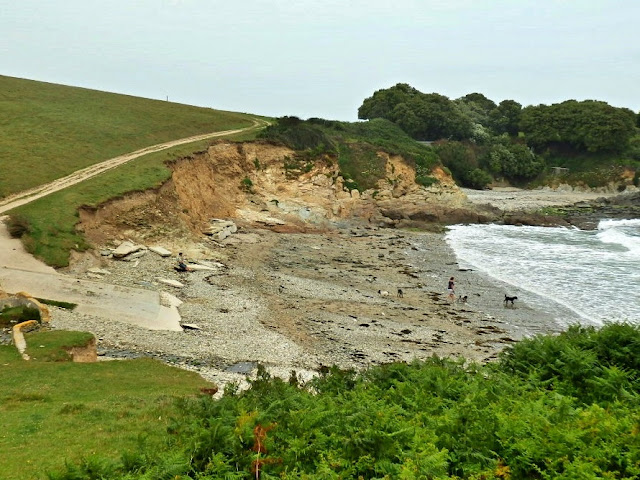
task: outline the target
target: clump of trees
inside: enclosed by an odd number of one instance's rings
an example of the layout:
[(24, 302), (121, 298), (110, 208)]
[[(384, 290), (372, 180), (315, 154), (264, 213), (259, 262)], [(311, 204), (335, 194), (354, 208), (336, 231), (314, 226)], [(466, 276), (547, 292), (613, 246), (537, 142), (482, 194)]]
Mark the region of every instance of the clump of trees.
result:
[(392, 88), (375, 92), (373, 96), (365, 100), (358, 111), (358, 117), (362, 119), (384, 118), (397, 124), (412, 137), (418, 140), (427, 140), (443, 138), (450, 138), (458, 140), (470, 137), (472, 130), (472, 122), (455, 103), (450, 101), (447, 97), (435, 93), (429, 94), (422, 93), (407, 84), (398, 84)]
[(435, 93), (423, 93), (407, 84), (401, 83), (389, 88), (379, 90), (364, 101), (358, 111), (359, 118), (369, 120), (383, 118), (395, 123), (416, 140), (436, 142), (436, 150), (443, 164), (449, 168), (457, 182), (464, 186), (481, 189), (493, 181), (502, 179), (515, 184), (525, 184), (540, 176), (548, 164), (556, 166), (570, 166), (574, 169), (594, 170), (599, 162), (605, 167), (612, 162), (626, 162), (636, 169), (640, 167), (640, 134), (638, 128), (640, 116), (628, 109), (613, 107), (604, 102), (591, 100), (583, 101), (569, 100), (558, 104), (521, 107), (520, 103), (507, 99), (497, 104), (480, 93), (472, 93), (454, 100)]
[(361, 372), (327, 369), (309, 383), (302, 383), (293, 372), (288, 382), (272, 377), (262, 368), (246, 392), (229, 387), (220, 401), (207, 396), (180, 400), (164, 446), (125, 453), (118, 462), (91, 457), (79, 465), (70, 464), (64, 473), (48, 475), (51, 480), (128, 479), (173, 478), (208, 480), (224, 478), (241, 479), (357, 478), (438, 479), (608, 478), (629, 479), (640, 477), (640, 327), (627, 324), (610, 324), (600, 329), (576, 326), (557, 336), (547, 335), (523, 340), (504, 352), (497, 363), (481, 366), (433, 357), (425, 362), (395, 363), (372, 368)]
[(558, 146), (580, 152), (612, 152), (619, 153), (628, 148), (630, 139), (636, 134), (637, 116), (629, 109), (613, 107), (604, 102), (591, 100), (579, 102), (574, 100), (570, 100), (558, 104), (533, 106), (523, 109), (520, 124), (520, 128), (524, 133), (528, 144), (540, 151)]

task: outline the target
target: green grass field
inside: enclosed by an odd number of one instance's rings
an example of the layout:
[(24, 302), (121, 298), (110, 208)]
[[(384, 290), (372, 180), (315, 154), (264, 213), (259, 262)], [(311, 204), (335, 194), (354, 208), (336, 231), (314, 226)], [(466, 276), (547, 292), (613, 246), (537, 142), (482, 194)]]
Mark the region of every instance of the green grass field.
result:
[[(0, 172), (0, 198), (56, 179), (92, 164), (151, 145), (199, 134), (249, 127), (254, 124), (254, 116), (90, 90), (0, 76)], [(9, 215), (21, 217), (30, 226), (22, 241), (30, 252), (56, 268), (68, 265), (70, 249), (84, 250), (88, 247), (82, 235), (75, 231), (78, 206), (96, 205), (109, 199), (133, 191), (140, 191), (155, 187), (170, 178), (171, 173), (164, 163), (206, 148), (212, 140), (203, 140), (146, 155), (89, 180), (13, 210)], [(257, 129), (226, 137), (233, 140), (251, 140), (258, 133)]]
[(70, 251), (74, 249), (82, 251), (89, 247), (82, 235), (74, 229), (78, 219), (78, 208), (84, 205), (97, 205), (112, 198), (133, 191), (141, 191), (158, 186), (171, 177), (171, 171), (165, 166), (166, 162), (206, 148), (210, 141), (201, 141), (150, 154), (123, 165), (86, 181), (59, 191), (13, 210), (9, 214), (26, 219), (29, 225), (29, 231), (22, 239), (28, 251), (52, 266), (61, 267), (68, 265)]
[[(75, 462), (95, 454), (116, 459), (122, 451), (136, 448), (142, 440), (153, 444), (165, 435), (170, 416), (175, 413), (174, 398), (198, 394), (200, 388), (212, 386), (196, 374), (168, 366), (150, 359), (103, 362), (88, 364), (64, 362), (23, 361), (13, 346), (0, 345), (0, 426), (0, 449), (2, 456), (1, 480), (20, 480), (43, 479), (47, 471), (60, 470), (68, 460)], [(74, 343), (83, 338), (79, 332), (51, 332), (27, 335), (28, 348), (35, 354), (40, 350), (49, 352), (66, 343), (59, 335)]]
[(0, 76), (0, 172), (0, 198), (48, 182), (95, 163), (148, 146), (198, 134), (248, 127), (252, 125), (253, 116), (173, 103), (9, 77)]

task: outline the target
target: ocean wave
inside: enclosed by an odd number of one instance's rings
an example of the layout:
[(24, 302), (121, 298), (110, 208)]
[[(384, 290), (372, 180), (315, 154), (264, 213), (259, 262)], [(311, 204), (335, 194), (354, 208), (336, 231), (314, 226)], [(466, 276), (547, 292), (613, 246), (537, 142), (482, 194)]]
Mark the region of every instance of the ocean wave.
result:
[(640, 219), (634, 219), (632, 220), (602, 220), (599, 224), (597, 238), (603, 243), (622, 247), (629, 255), (640, 258)]
[(572, 311), (587, 323), (600, 324), (606, 321), (630, 321), (640, 324), (640, 270), (636, 269), (640, 242), (640, 236), (633, 236), (640, 222), (611, 221), (598, 231), (586, 231), (564, 228), (503, 226), (499, 225), (457, 225), (450, 228), (445, 238), (458, 258), (460, 265), (475, 268), (489, 276), (530, 294), (529, 298), (538, 303), (537, 307), (552, 309), (551, 301), (563, 306)]

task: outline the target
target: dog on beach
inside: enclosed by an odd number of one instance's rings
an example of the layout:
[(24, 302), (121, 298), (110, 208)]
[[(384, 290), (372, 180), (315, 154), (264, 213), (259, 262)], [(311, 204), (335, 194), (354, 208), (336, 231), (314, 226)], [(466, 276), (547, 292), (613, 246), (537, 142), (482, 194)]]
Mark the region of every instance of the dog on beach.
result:
[(399, 298), (403, 298), (403, 290), (400, 288), (398, 288), (397, 291), (397, 297)]
[(467, 303), (468, 299), (468, 296), (466, 295), (462, 296), (461, 294), (457, 299), (458, 303)]
[(509, 296), (505, 294), (504, 303), (505, 308), (509, 303), (510, 303), (513, 308), (514, 305), (514, 301), (519, 297), (515, 296)]
[(383, 297), (385, 297), (389, 296), (389, 292), (385, 290), (378, 290), (378, 294)]

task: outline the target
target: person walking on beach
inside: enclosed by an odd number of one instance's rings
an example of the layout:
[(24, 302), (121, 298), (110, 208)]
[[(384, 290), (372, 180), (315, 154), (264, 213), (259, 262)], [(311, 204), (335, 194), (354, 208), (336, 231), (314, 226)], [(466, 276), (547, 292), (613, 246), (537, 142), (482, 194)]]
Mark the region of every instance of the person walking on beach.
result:
[(455, 299), (455, 283), (453, 275), (449, 280), (447, 289), (449, 300), (452, 304)]

